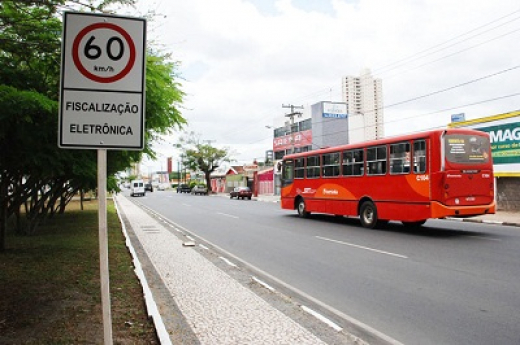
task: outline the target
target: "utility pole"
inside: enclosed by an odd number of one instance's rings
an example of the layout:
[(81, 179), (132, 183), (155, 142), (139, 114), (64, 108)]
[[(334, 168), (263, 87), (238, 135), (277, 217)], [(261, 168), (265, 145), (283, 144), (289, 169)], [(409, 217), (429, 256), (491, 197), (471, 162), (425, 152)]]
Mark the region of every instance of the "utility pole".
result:
[(180, 172), (181, 174), (180, 179), (181, 177), (181, 183), (184, 183), (188, 181), (184, 181), (184, 180), (186, 176), (184, 174), (184, 178), (182, 175), (183, 175), (184, 165), (184, 161), (183, 163), (184, 158), (184, 154), (181, 154), (180, 157), (181, 159), (180, 164), (181, 168)]
[(301, 112), (295, 112), (295, 109), (304, 109), (304, 107), (302, 106), (295, 106), (291, 104), (290, 105), (286, 105), (282, 104), (283, 109), (284, 108), (290, 108), (291, 112), (290, 113), (285, 115), (285, 116), (290, 118), (291, 143), (291, 153), (294, 153), (294, 149), (295, 145), (294, 140), (294, 133), (293, 129), (294, 123), (294, 117), (295, 115), (301, 118), (302, 114)]

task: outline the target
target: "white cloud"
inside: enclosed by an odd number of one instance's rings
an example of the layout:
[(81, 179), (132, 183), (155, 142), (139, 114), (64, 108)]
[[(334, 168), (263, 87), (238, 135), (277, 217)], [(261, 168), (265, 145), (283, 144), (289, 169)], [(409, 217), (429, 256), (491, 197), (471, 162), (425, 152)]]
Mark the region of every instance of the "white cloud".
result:
[[(286, 112), (281, 105), (290, 103), (308, 106), (322, 100), (341, 101), (341, 78), (346, 75), (358, 75), (362, 68), (371, 68), (374, 75), (383, 79), (384, 104), (389, 105), (448, 88), (518, 65), (520, 27), (520, 10), (517, 0), (503, 0), (496, 2), (473, 0), (395, 0), (391, 1), (369, 0), (348, 1), (342, 0), (321, 1), (297, 0), (223, 0), (219, 1), (195, 0), (176, 2), (165, 1), (153, 2), (140, 0), (139, 11), (154, 10), (164, 16), (149, 24), (151, 38), (172, 53), (174, 59), (182, 62), (181, 72), (185, 77), (184, 90), (188, 93), (184, 115), (190, 123), (189, 129), (201, 133), (204, 138), (215, 140), (217, 146), (230, 146), (239, 153), (235, 158), (243, 162), (262, 157), (265, 151), (271, 148), (272, 132), (264, 128)], [(484, 101), (520, 92), (518, 85), (520, 68), (472, 84), (385, 109), (386, 133), (390, 135), (445, 125), (452, 113), (465, 112), (468, 119), (520, 109), (518, 96), (491, 102)], [(173, 155), (169, 148), (160, 153), (166, 156)], [(484, 25), (510, 14), (512, 15), (488, 25)]]

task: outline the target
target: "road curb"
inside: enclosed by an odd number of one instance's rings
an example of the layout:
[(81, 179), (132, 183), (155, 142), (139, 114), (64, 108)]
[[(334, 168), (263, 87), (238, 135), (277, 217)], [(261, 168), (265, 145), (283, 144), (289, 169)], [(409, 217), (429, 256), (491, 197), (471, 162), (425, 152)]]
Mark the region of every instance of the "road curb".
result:
[(153, 321), (158, 339), (161, 345), (172, 345), (172, 343), (165, 325), (161, 316), (156, 302), (151, 291), (150, 286), (143, 270), (141, 263), (133, 246), (130, 240), (119, 204), (117, 198), (113, 198), (114, 204), (120, 223), (123, 234), (125, 238), (125, 243), (131, 255), (134, 267), (134, 271), (141, 285), (143, 292), (143, 296), (145, 301), (145, 305), (148, 315)]
[(505, 226), (511, 226), (520, 227), (520, 223), (511, 222), (505, 221), (500, 221), (481, 219), (461, 218), (448, 217), (444, 218), (447, 220), (463, 222), (477, 223), (484, 224), (500, 225)]

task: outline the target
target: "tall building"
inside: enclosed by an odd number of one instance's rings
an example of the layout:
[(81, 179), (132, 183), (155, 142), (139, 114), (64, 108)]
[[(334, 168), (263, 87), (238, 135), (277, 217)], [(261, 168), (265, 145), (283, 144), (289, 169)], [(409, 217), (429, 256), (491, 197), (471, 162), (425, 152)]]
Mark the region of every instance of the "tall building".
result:
[(369, 69), (363, 69), (359, 77), (353, 76), (343, 77), (342, 88), (343, 101), (347, 104), (347, 108), (349, 123), (349, 143), (354, 143), (369, 140), (384, 138), (383, 100), (382, 91), (382, 80), (379, 78), (373, 78)]

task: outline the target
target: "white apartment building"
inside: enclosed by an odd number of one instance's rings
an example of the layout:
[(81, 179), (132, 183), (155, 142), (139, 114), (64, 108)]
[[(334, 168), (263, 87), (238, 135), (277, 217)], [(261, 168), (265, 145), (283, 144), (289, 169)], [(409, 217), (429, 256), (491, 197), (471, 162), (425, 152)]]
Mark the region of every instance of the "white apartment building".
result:
[(373, 78), (369, 69), (363, 69), (359, 77), (353, 76), (347, 76), (343, 78), (342, 89), (343, 101), (347, 104), (347, 108), (349, 123), (349, 143), (353, 143), (382, 138), (384, 137), (383, 101), (382, 90), (382, 80), (379, 78)]

